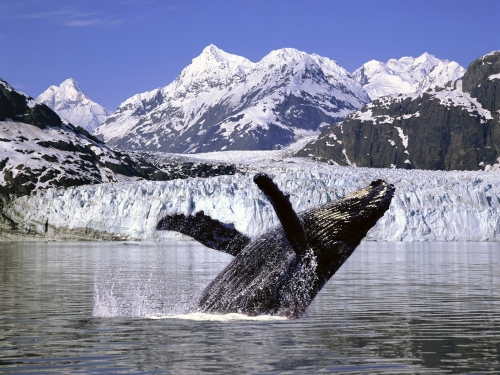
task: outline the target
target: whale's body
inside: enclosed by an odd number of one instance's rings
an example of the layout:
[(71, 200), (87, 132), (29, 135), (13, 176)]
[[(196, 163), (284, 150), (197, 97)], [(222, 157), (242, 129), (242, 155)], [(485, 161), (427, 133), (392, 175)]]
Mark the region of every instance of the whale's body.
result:
[[(272, 202), (281, 224), (252, 241), (226, 225), (201, 214), (194, 216), (175, 215), (164, 219), (158, 224), (158, 229), (176, 230), (189, 235), (208, 246), (237, 255), (235, 259), (202, 291), (193, 304), (192, 310), (207, 313), (241, 313), (249, 315), (260, 315), (264, 314), (284, 316), (292, 318), (302, 316), (313, 299), (325, 284), (349, 257), (369, 230), (388, 209), (394, 192), (393, 186), (381, 180), (374, 181), (368, 187), (348, 195), (342, 199), (298, 214), (294, 212), (288, 199), (267, 176), (260, 174), (253, 179)], [(223, 235), (221, 230), (235, 231)], [(201, 218), (204, 225), (199, 225)]]

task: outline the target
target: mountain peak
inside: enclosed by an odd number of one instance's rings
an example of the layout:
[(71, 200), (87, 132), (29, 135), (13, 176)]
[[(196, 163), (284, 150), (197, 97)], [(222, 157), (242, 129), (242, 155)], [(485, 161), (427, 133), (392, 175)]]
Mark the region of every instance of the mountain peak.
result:
[(228, 53), (219, 48), (213, 44), (211, 44), (204, 48), (202, 52), (198, 57), (194, 58), (192, 62), (196, 65), (200, 63), (206, 64), (207, 63), (213, 63), (218, 64), (222, 62), (226, 62), (235, 63), (239, 65), (245, 65), (252, 64), (249, 60), (241, 56), (236, 55)]
[(68, 78), (58, 86), (50, 86), (48, 89), (38, 96), (37, 100), (51, 108), (62, 117), (75, 125), (80, 126), (90, 132), (100, 125), (111, 113), (111, 112), (93, 101), (85, 95), (78, 83), (73, 78)]
[(218, 60), (224, 60), (224, 56), (225, 52), (213, 44), (211, 44), (206, 47), (202, 51), (201, 55), (205, 57), (214, 58)]
[(489, 56), (493, 56), (499, 54), (500, 54), (500, 50), (495, 50), (493, 51), (489, 52), (491, 53), (485, 54), (485, 55), (480, 58), (483, 59)]
[(435, 60), (435, 56), (427, 52), (425, 52), (416, 59), (432, 59), (434, 58)]
[(56, 86), (55, 92), (65, 93), (61, 94), (66, 98), (75, 101), (82, 101), (86, 102), (91, 100), (83, 92), (81, 88), (77, 82), (73, 78), (68, 78), (59, 85), (59, 87)]
[(70, 88), (80, 92), (82, 92), (82, 91), (78, 83), (72, 78), (69, 78), (67, 79), (61, 83), (59, 87), (62, 88)]
[(439, 64), (440, 62), (447, 63), (450, 61), (446, 60), (442, 60), (437, 58), (433, 55), (426, 52), (423, 53), (423, 54), (415, 59), (413, 65), (428, 65), (435, 66)]
[(399, 59), (389, 59), (385, 64), (376, 60), (372, 60), (364, 64), (352, 74), (359, 83), (361, 83), (370, 96), (373, 101), (382, 96), (392, 95), (402, 93), (413, 93), (422, 92), (432, 87), (443, 85), (450, 80), (453, 81), (461, 77), (465, 71), (460, 65), (455, 62), (446, 60), (442, 60), (427, 52), (416, 58), (409, 56), (402, 57)]
[(309, 57), (311, 56), (304, 52), (294, 48), (282, 48), (275, 50), (271, 51), (268, 55), (263, 58), (263, 60), (277, 60), (284, 61), (288, 63), (297, 62)]
[(315, 55), (309, 55), (292, 47), (273, 51), (258, 62), (254, 63), (242, 57), (225, 52), (210, 44), (181, 73), (170, 85), (154, 91), (136, 95), (122, 104), (117, 110), (94, 134), (103, 136), (108, 144), (126, 149), (189, 153), (228, 150), (272, 149), (286, 145), (297, 139), (319, 133), (322, 127), (337, 121), (369, 101), (366, 92), (347, 72), (332, 60)]

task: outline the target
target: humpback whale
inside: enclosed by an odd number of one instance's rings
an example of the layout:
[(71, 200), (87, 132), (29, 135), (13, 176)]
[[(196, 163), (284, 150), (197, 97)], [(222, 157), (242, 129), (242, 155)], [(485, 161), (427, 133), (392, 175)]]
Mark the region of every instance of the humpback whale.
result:
[(271, 202), (281, 224), (253, 240), (238, 232), (232, 224), (225, 224), (200, 212), (195, 215), (171, 215), (164, 218), (158, 223), (157, 230), (174, 230), (190, 236), (209, 247), (236, 255), (233, 260), (196, 298), (191, 306), (192, 311), (208, 313), (240, 313), (252, 316), (265, 314), (296, 318), (301, 317), (316, 295), (353, 252), (368, 231), (388, 209), (395, 190), (393, 185), (381, 180), (374, 181), (367, 187), (352, 193), (339, 200), (296, 214), (288, 198), (267, 175), (261, 173), (254, 176), (254, 181)]

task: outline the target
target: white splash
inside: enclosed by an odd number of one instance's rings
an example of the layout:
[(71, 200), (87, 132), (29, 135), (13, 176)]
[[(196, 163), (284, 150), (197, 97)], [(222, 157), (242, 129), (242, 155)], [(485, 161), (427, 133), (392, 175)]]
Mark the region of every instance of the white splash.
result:
[(268, 315), (250, 316), (242, 314), (237, 313), (221, 314), (211, 314), (196, 312), (191, 312), (193, 313), (188, 313), (172, 315), (160, 316), (151, 316), (147, 318), (154, 319), (178, 319), (198, 321), (216, 321), (220, 322), (241, 321), (284, 321), (289, 320), (285, 317)]
[(187, 311), (191, 301), (195, 292), (188, 286), (184, 291), (168, 285), (162, 280), (150, 274), (146, 280), (138, 273), (130, 275), (126, 271), (121, 278), (119, 269), (118, 271), (105, 272), (101, 276), (97, 270), (94, 282), (94, 299), (93, 316), (98, 317), (132, 317), (147, 318), (158, 317), (182, 314)]

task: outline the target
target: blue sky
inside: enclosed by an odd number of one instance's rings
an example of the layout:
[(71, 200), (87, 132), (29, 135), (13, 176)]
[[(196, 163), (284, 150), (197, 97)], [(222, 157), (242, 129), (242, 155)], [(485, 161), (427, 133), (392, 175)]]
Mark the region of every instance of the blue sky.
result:
[(274, 49), (290, 47), (331, 58), (351, 72), (365, 62), (374, 59), (383, 61), (404, 56), (416, 57), (426, 51), (437, 57), (456, 61), (465, 67), (476, 58), (494, 50), (500, 50), (500, 0), (417, 0), (381, 1), (355, 0), (287, 0), (203, 0), (3, 0), (0, 4), (0, 76), (16, 88), (35, 97), (51, 85), (58, 85), (67, 78), (74, 78), (93, 100), (112, 110), (132, 95), (167, 85), (211, 42), (225, 51), (257, 61)]

